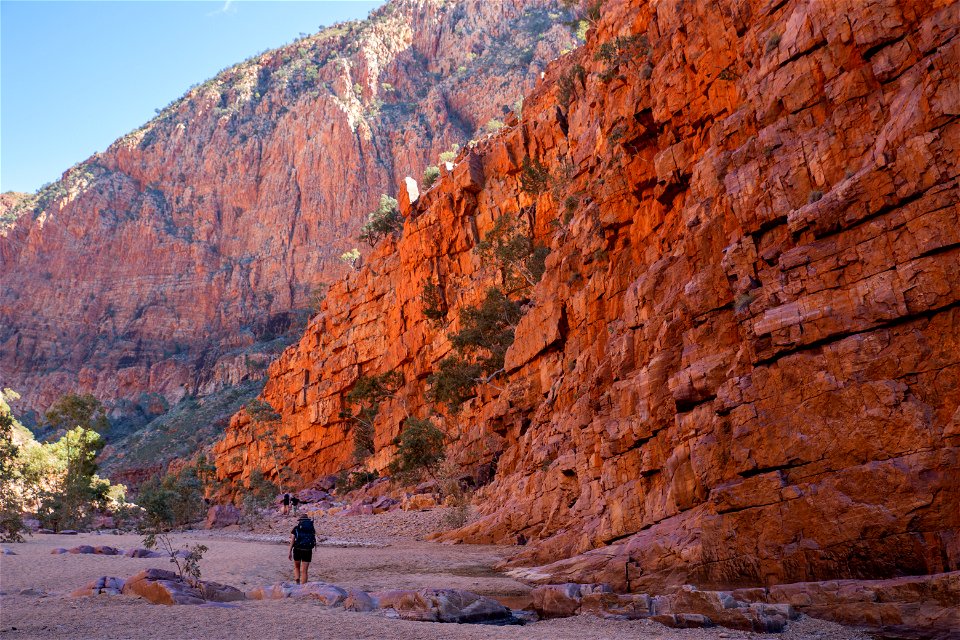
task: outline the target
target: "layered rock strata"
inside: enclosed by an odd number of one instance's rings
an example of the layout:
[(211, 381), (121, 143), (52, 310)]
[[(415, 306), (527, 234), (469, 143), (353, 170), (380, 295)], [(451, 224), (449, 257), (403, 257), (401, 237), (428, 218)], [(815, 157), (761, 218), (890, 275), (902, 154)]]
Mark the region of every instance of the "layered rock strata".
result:
[(64, 174), (63, 178), (27, 199), (7, 193), (0, 202), (0, 381), (23, 394), (17, 411), (43, 410), (69, 389), (90, 392), (105, 401), (136, 399), (143, 392), (162, 393), (170, 401), (238, 382), (224, 371), (251, 354), (242, 351), (298, 322), (290, 311), (310, 307), (314, 287), (346, 269), (336, 257), (357, 245), (357, 231), (383, 192), (394, 193), (399, 177), (436, 163), (438, 154), (495, 126), (533, 84), (546, 62), (574, 43), (566, 10), (553, 0), (456, 1), (396, 0), (373, 12), (368, 21), (339, 24), (226, 70), (167, 106), (155, 119)]
[[(408, 205), (403, 234), (380, 245), (363, 268), (332, 288), (302, 340), (272, 365), (263, 397), (283, 415), (279, 430), (294, 446), (281, 462), (306, 479), (351, 466), (354, 427), (347, 395), (361, 376), (398, 371), (405, 382), (378, 411), (372, 467), (383, 469), (395, 453), (392, 443), (408, 416), (432, 417), (448, 435), (449, 453), (465, 467), (495, 469), (494, 480), (476, 495), (481, 518), (446, 538), (512, 544), (520, 533), (531, 542), (513, 561), (531, 580), (611, 584), (616, 590), (654, 593), (686, 583), (712, 588), (939, 573), (960, 568), (960, 223), (957, 159), (960, 155), (960, 5), (953, 3), (750, 1), (684, 3), (607, 0), (585, 46), (553, 64), (524, 104), (523, 120), (461, 155), (437, 183)], [(455, 415), (429, 403), (427, 378), (449, 352), (461, 310), (480, 301), (499, 276), (475, 249), (503, 215), (532, 219), (535, 238), (552, 249), (500, 373)], [(270, 452), (245, 414), (238, 414), (217, 450), (220, 478), (240, 484), (253, 468), (272, 469)], [(440, 284), (447, 323), (439, 327), (425, 316), (425, 284)]]

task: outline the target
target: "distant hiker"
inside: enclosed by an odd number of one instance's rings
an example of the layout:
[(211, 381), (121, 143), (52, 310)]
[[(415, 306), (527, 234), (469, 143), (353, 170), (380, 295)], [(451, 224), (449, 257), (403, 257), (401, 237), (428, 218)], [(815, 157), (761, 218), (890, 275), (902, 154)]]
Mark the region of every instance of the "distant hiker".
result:
[(527, 540), (526, 536), (522, 533), (520, 533), (517, 537), (516, 545), (522, 546), (526, 545), (528, 540)]
[(293, 496), (292, 499), (293, 511), (295, 515), (298, 511), (299, 506), (301, 502), (296, 496)]
[(316, 544), (316, 534), (313, 521), (305, 514), (300, 516), (297, 524), (292, 531), (290, 546), (288, 557), (294, 562), (294, 570), (295, 582), (305, 585), (308, 581), (308, 573), (309, 565), (312, 560), (312, 551)]
[(289, 511), (291, 499), (290, 494), (285, 493), (283, 497), (281, 511), (282, 515), (288, 515)]

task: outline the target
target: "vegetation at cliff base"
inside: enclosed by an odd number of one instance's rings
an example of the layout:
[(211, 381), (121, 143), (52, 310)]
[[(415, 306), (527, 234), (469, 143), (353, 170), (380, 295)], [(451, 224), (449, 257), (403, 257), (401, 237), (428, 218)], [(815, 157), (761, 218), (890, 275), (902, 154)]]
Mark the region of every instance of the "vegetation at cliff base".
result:
[(0, 517), (4, 539), (19, 540), (23, 514), (34, 515), (41, 525), (55, 530), (80, 528), (88, 525), (96, 513), (105, 513), (125, 506), (125, 486), (112, 484), (98, 476), (96, 458), (104, 443), (102, 435), (108, 424), (103, 406), (91, 395), (66, 394), (46, 412), (46, 421), (57, 440), (40, 444), (14, 417), (6, 400), (18, 399), (17, 393), (5, 389), (0, 396)]

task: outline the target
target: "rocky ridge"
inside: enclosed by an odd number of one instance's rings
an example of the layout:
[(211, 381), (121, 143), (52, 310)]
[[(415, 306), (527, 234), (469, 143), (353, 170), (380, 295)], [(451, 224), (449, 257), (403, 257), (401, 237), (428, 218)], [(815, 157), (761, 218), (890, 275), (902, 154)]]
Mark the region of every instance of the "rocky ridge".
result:
[[(406, 220), (402, 237), (382, 242), (362, 270), (333, 286), (302, 340), (271, 366), (263, 397), (282, 413), (281, 431), (295, 446), (284, 462), (306, 479), (348, 467), (353, 446), (346, 396), (362, 375), (399, 371), (405, 383), (379, 409), (371, 467), (383, 469), (394, 454), (393, 441), (408, 416), (432, 416), (449, 436), (449, 452), (467, 468), (496, 470), (475, 498), (483, 517), (446, 538), (471, 542), (512, 543), (520, 533), (532, 542), (511, 563), (539, 582), (609, 583), (616, 591), (657, 592), (691, 583), (703, 588), (755, 587), (798, 582), (934, 574), (958, 570), (960, 411), (954, 390), (960, 383), (960, 242), (958, 216), (960, 6), (954, 3), (827, 3), (739, 1), (684, 4), (608, 0), (584, 47), (554, 63), (525, 103), (522, 120), (460, 155), (431, 189), (400, 194)], [(474, 250), (501, 216), (532, 216), (535, 238), (551, 249), (500, 375), (455, 415), (427, 404), (428, 377), (451, 350), (450, 335), (460, 327), (459, 311), (479, 301), (497, 276)], [(242, 412), (217, 448), (220, 478), (238, 483), (255, 467), (269, 471), (266, 449)], [(429, 282), (442, 288), (447, 324), (438, 328), (425, 314), (424, 287)], [(531, 187), (529, 167), (542, 167), (549, 175), (542, 189)]]
[(248, 361), (273, 357), (257, 346), (303, 321), (294, 311), (308, 308), (316, 286), (347, 269), (336, 257), (356, 245), (357, 230), (382, 192), (395, 193), (398, 177), (436, 162), (437, 154), (476, 135), (506, 112), (533, 83), (547, 61), (574, 44), (565, 9), (549, 0), (462, 1), (396, 0), (373, 12), (367, 21), (339, 24), (226, 70), (167, 106), (154, 120), (66, 172), (61, 180), (24, 199), (4, 194), (0, 238), (0, 380), (23, 393), (17, 411), (43, 410), (68, 389), (91, 393), (118, 406), (154, 392), (174, 403), (187, 394), (203, 394), (259, 376)]

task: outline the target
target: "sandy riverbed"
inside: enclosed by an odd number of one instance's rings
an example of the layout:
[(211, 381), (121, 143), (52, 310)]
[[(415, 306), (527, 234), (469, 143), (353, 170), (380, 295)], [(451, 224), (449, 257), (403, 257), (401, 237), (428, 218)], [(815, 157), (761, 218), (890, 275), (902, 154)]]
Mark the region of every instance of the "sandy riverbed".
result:
[[(313, 601), (246, 601), (231, 609), (188, 606), (163, 607), (129, 596), (68, 597), (69, 592), (102, 575), (126, 578), (148, 567), (168, 568), (167, 560), (91, 555), (51, 555), (52, 548), (91, 544), (128, 548), (140, 546), (140, 536), (82, 534), (78, 536), (36, 535), (21, 544), (5, 544), (18, 555), (0, 557), (0, 639), (26, 638), (195, 639), (351, 638), (458, 639), (488, 638), (582, 640), (594, 639), (711, 640), (742, 638), (780, 638), (784, 640), (866, 640), (866, 635), (828, 623), (807, 619), (792, 624), (783, 635), (748, 634), (727, 629), (675, 630), (647, 621), (612, 621), (583, 616), (516, 627), (436, 624), (389, 619), (378, 613), (366, 614), (326, 608)], [(503, 598), (514, 606), (523, 600), (530, 587), (493, 571), (493, 565), (512, 550), (504, 547), (436, 544), (415, 539), (433, 523), (404, 525), (407, 516), (318, 521), (319, 532), (338, 538), (372, 542), (382, 546), (367, 548), (319, 547), (314, 553), (310, 579), (369, 590), (392, 588), (458, 588)], [(227, 583), (242, 589), (292, 579), (285, 545), (263, 540), (246, 540), (248, 533), (229, 532), (189, 532), (175, 535), (178, 541), (205, 543), (209, 548), (202, 564), (204, 579)], [(272, 529), (275, 536), (290, 529), (293, 521), (277, 523)]]

